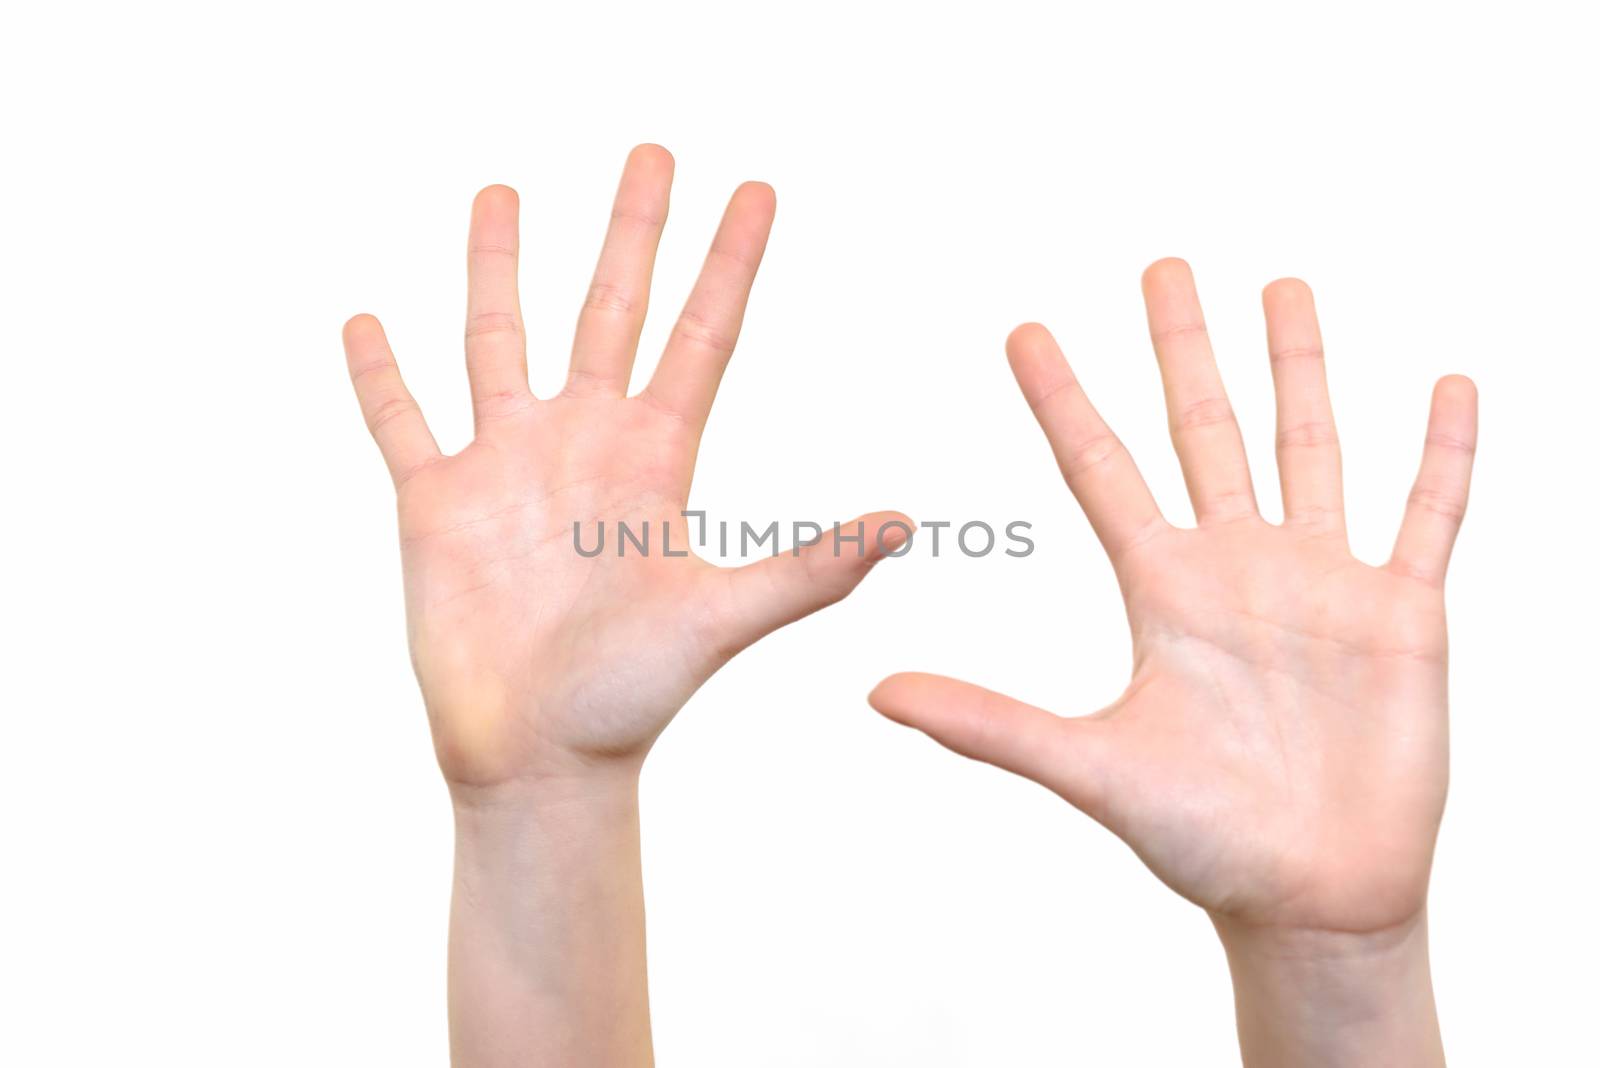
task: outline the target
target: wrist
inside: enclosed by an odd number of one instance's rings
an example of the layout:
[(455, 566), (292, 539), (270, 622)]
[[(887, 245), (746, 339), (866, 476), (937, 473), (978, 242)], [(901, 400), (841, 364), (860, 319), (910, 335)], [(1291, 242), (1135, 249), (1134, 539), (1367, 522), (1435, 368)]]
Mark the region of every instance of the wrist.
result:
[(560, 774), (544, 774), (485, 785), (448, 783), (458, 842), (491, 844), (498, 841), (517, 842), (533, 837), (589, 835), (609, 824), (637, 825), (639, 766), (617, 764)]
[(456, 831), (450, 943), (451, 1039), (454, 1064), (650, 1064), (636, 768), (610, 767), (578, 774), (524, 778), (488, 786), (451, 785)]
[(1216, 916), (1212, 918), (1225, 949), (1233, 981), (1241, 1047), (1245, 1065), (1443, 1065), (1443, 1059), (1429, 969), (1425, 910), (1402, 922), (1379, 931), (1355, 932), (1252, 926)]

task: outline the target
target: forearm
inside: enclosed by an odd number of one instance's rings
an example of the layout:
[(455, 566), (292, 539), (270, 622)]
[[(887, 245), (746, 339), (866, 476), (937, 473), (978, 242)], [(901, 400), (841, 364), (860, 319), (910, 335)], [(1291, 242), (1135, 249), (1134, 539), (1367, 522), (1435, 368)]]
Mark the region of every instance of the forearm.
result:
[(455, 791), (456, 850), (449, 951), (451, 1060), (459, 1068), (515, 1065), (519, 1068), (638, 1068), (652, 1064), (647, 995), (636, 773), (630, 770), (482, 794)]
[(1247, 930), (1222, 920), (1215, 921), (1226, 950), (1234, 984), (1237, 1022), (1245, 1068), (1290, 1065), (1312, 1068), (1343, 1066), (1424, 1068), (1445, 1064), (1429, 973), (1426, 917), (1423, 913), (1410, 922), (1376, 934)]

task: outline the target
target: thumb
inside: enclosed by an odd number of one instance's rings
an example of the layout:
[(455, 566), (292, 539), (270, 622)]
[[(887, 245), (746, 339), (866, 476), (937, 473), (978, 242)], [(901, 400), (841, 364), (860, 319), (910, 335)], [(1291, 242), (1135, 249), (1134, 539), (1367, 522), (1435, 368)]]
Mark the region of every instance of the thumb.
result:
[(741, 647), (787, 624), (838, 601), (851, 592), (877, 562), (896, 552), (908, 542), (915, 524), (901, 513), (891, 511), (868, 514), (828, 530), (816, 541), (733, 570), (729, 575)]
[(1096, 718), (1066, 718), (969, 683), (932, 674), (902, 673), (883, 680), (867, 697), (872, 707), (895, 722), (921, 730), (942, 745), (962, 755), (991, 764), (1042, 784), (1097, 820), (1103, 811), (1103, 779), (1109, 760), (1106, 721)]

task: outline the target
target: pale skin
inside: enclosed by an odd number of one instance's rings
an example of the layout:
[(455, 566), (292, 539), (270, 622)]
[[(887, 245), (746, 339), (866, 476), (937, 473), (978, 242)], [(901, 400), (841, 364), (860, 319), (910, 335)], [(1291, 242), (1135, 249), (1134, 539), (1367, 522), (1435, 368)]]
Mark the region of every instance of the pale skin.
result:
[(1067, 481), (1109, 556), (1125, 600), (1133, 641), (1133, 677), (1122, 695), (1089, 716), (1063, 717), (967, 683), (928, 674), (892, 675), (870, 694), (873, 707), (956, 751), (1038, 781), (1121, 837), (1163, 882), (1207, 911), (1223, 941), (1232, 973), (1242, 1054), (1247, 1066), (1442, 1065), (1443, 1055), (1428, 970), (1425, 902), (1448, 774), (1444, 573), (1466, 505), (1476, 434), (1476, 392), (1468, 378), (1448, 376), (1435, 386), (1421, 465), (1390, 560), (1375, 568), (1353, 558), (1346, 540), (1339, 452), (1311, 291), (1296, 279), (1279, 280), (1263, 291), (1268, 348), (1277, 401), (1277, 454), (1285, 520), (1273, 525), (1259, 515), (1242, 441), (1212, 355), (1191, 271), (1181, 260), (1163, 260), (1145, 272), (1144, 293), (1175, 445), (1198, 522), (1188, 530), (1164, 519), (1128, 452), (1102, 421), (1048, 331), (1032, 323), (1013, 332), (1006, 347), (1011, 366)]
[[(1115, 568), (1127, 602), (1135, 649), (1133, 679), (1123, 696), (1092, 715), (1069, 720), (967, 684), (927, 675), (892, 676), (871, 695), (878, 709), (959, 751), (1038, 780), (1122, 836), (1164, 882), (1208, 910), (1228, 953), (1247, 1065), (1442, 1064), (1427, 961), (1425, 896), (1446, 781), (1444, 571), (1465, 504), (1476, 432), (1475, 391), (1466, 378), (1444, 378), (1435, 390), (1421, 469), (1391, 561), (1375, 568), (1352, 559), (1345, 541), (1338, 453), (1310, 290), (1290, 279), (1268, 286), (1264, 299), (1278, 407), (1283, 524), (1258, 516), (1243, 448), (1213, 361), (1188, 266), (1165, 260), (1147, 272), (1144, 286), (1176, 444), (1199, 522), (1191, 531), (1170, 526), (1042, 327), (1021, 327), (1007, 345), (1014, 372)], [(650, 384), (627, 395), (673, 168), (665, 150), (643, 145), (630, 156), (559, 396), (531, 396), (516, 285), (517, 199), (506, 187), (484, 189), (471, 213), (466, 351), (477, 434), (461, 453), (442, 455), (404, 384), (376, 319), (352, 318), (344, 336), (357, 398), (397, 486), (410, 644), (458, 827), (450, 964), (452, 1058), (459, 1065), (638, 1065), (651, 1063), (636, 783), (652, 741), (696, 688), (729, 657), (771, 630), (843, 597), (902, 536), (896, 512), (862, 517), (867, 553), (833, 552), (831, 541), (741, 568), (719, 568), (694, 556), (579, 556), (571, 543), (571, 524), (669, 524), (677, 547), (691, 542), (683, 514), (701, 433), (737, 334), (775, 210), (770, 189), (753, 183), (737, 190)]]
[[(356, 316), (344, 327), (345, 348), (360, 407), (396, 485), (410, 646), (439, 758), (456, 811), (457, 843), (450, 946), (451, 1048), (455, 1065), (637, 1066), (652, 1063), (646, 985), (637, 803), (637, 775), (653, 741), (695, 690), (728, 659), (763, 635), (845, 596), (885, 554), (903, 543), (910, 521), (894, 512), (873, 513), (843, 527), (864, 540), (835, 547), (831, 531), (816, 545), (734, 568), (662, 552), (661, 524), (670, 526), (672, 552), (693, 549), (691, 523), (683, 518), (702, 432), (741, 325), (776, 209), (771, 188), (749, 182), (734, 192), (701, 272), (649, 383), (628, 395), (675, 164), (665, 149), (644, 144), (629, 155), (596, 271), (579, 316), (565, 388), (553, 398), (530, 393), (517, 279), (518, 199), (506, 186), (489, 186), (474, 201), (469, 232), (466, 361), (475, 420), (475, 439), (455, 455), (442, 454), (404, 383), (381, 327), (372, 316)], [(616, 523), (653, 530), (652, 553), (615, 555)], [(573, 548), (574, 522), (591, 548), (598, 522), (608, 527), (607, 551), (588, 559)]]

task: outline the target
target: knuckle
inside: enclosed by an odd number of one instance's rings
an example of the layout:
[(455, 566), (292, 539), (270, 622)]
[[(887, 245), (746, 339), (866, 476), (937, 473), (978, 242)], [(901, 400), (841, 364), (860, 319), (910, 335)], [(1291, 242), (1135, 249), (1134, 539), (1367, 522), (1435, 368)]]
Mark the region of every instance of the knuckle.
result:
[(964, 738), (960, 739), (970, 754), (991, 754), (1004, 745), (1005, 739), (999, 727), (1001, 719), (1000, 713), (1003, 700), (999, 695), (985, 692), (967, 709), (962, 721)]
[(803, 580), (812, 591), (820, 604), (830, 605), (842, 600), (854, 586), (849, 580), (849, 570), (835, 562), (826, 542), (819, 542), (801, 551), (798, 561)]
[(1210, 427), (1235, 423), (1234, 413), (1226, 397), (1218, 395), (1201, 398), (1184, 404), (1173, 416), (1171, 428), (1174, 433), (1198, 430)]
[(350, 376), (352, 383), (361, 384), (367, 379), (376, 376), (381, 377), (383, 373), (394, 367), (393, 361), (384, 361), (380, 360), (369, 363), (361, 367), (351, 369)]
[(735, 342), (734, 335), (712, 323), (703, 315), (686, 310), (680, 317), (674, 331), (679, 338), (690, 343), (710, 350), (718, 354), (728, 354), (732, 352)]
[(643, 207), (619, 203), (614, 206), (610, 218), (612, 224), (637, 225), (643, 228), (653, 229), (662, 227), (665, 221), (661, 214)]
[(1210, 526), (1259, 519), (1258, 511), (1253, 489), (1246, 487), (1228, 489), (1219, 489), (1206, 493), (1199, 507), (1203, 522)]
[(1408, 497), (1408, 504), (1413, 507), (1442, 517), (1454, 523), (1459, 523), (1464, 517), (1466, 506), (1465, 498), (1457, 493), (1431, 486), (1417, 485)]
[(633, 312), (636, 300), (622, 287), (610, 282), (596, 279), (591, 285), (586, 295), (583, 307), (588, 310), (626, 315)]
[(615, 391), (619, 386), (625, 391), (628, 382), (616, 375), (594, 370), (584, 367), (574, 366), (569, 369), (567, 379), (561, 392), (562, 396), (575, 397), (584, 397), (602, 393)]
[(423, 472), (441, 462), (441, 457), (433, 456), (414, 463), (397, 472), (394, 477), (396, 488), (404, 486)]
[(518, 389), (502, 389), (477, 394), (473, 400), (474, 413), (479, 422), (511, 417), (525, 410), (531, 406), (533, 399), (529, 393)]
[(639, 400), (673, 423), (681, 427), (692, 427), (692, 421), (688, 415), (675, 405), (663, 399), (647, 386), (638, 396)]
[(1337, 434), (1333, 423), (1325, 420), (1310, 420), (1286, 426), (1280, 430), (1277, 437), (1277, 445), (1281, 449), (1328, 447), (1337, 444)]
[(733, 246), (720, 244), (713, 247), (708, 254), (708, 260), (719, 260), (728, 263), (739, 276), (753, 276), (759, 263), (759, 256), (753, 256)]
[(371, 431), (376, 432), (395, 420), (406, 416), (416, 410), (415, 402), (408, 396), (391, 396), (375, 403), (368, 414), (367, 420)]
[(1470, 457), (1476, 452), (1476, 446), (1474, 442), (1462, 439), (1443, 432), (1430, 432), (1426, 437), (1425, 442), (1426, 446), (1438, 448), (1461, 453)]
[(517, 316), (508, 312), (480, 312), (470, 315), (465, 333), (466, 339), (503, 334), (521, 336), (522, 326)]
[(1029, 402), (1031, 409), (1037, 413), (1041, 411), (1050, 403), (1065, 400), (1074, 394), (1082, 392), (1080, 383), (1074, 376), (1068, 375), (1038, 392)]
[(1344, 515), (1342, 509), (1326, 505), (1297, 502), (1284, 513), (1282, 526), (1295, 530), (1308, 538), (1344, 538)]
[(1418, 561), (1397, 556), (1389, 562), (1388, 567), (1396, 573), (1406, 578), (1428, 586), (1436, 586), (1440, 584), (1441, 575), (1438, 569), (1426, 565)]
[(1269, 351), (1269, 359), (1273, 365), (1279, 365), (1295, 361), (1306, 360), (1314, 362), (1323, 362), (1325, 358), (1323, 348), (1319, 346), (1290, 346)]
[(1158, 344), (1195, 338), (1205, 338), (1208, 333), (1206, 325), (1203, 321), (1196, 321), (1170, 325), (1151, 331), (1151, 338)]
[(1121, 453), (1123, 449), (1121, 442), (1114, 434), (1107, 432), (1091, 436), (1073, 444), (1070, 448), (1063, 464), (1063, 473), (1069, 478), (1075, 478), (1101, 466)]

